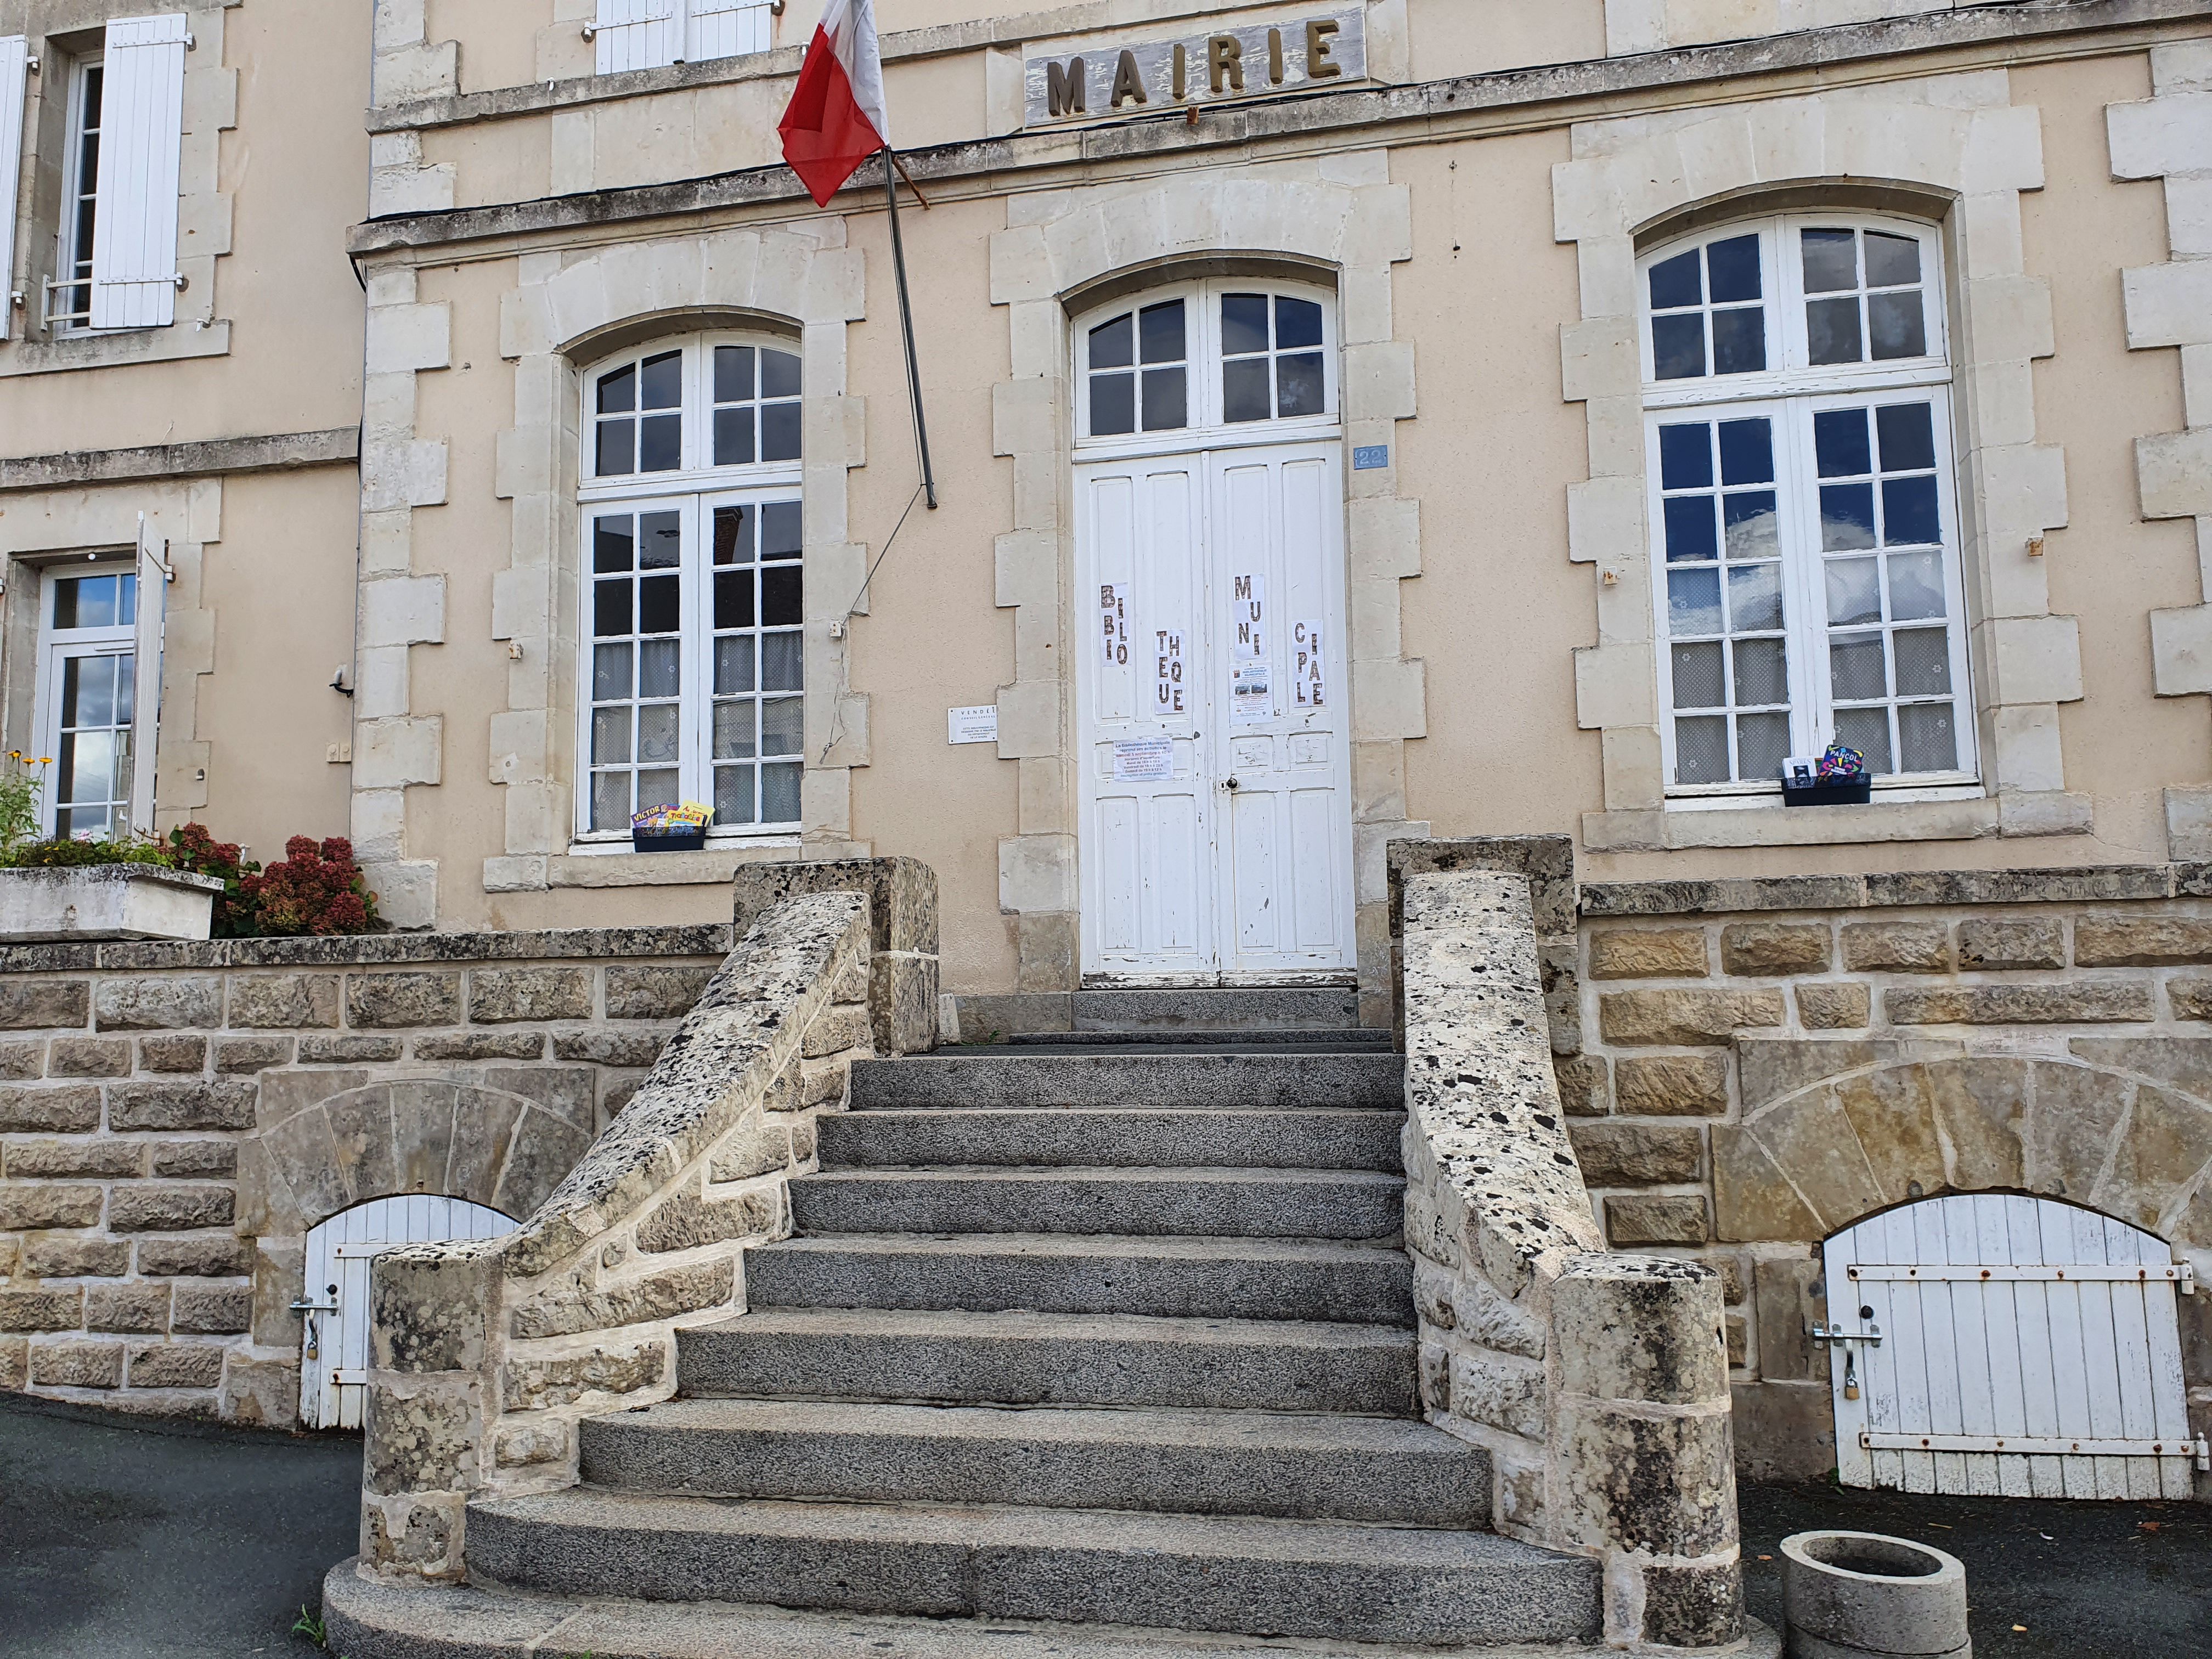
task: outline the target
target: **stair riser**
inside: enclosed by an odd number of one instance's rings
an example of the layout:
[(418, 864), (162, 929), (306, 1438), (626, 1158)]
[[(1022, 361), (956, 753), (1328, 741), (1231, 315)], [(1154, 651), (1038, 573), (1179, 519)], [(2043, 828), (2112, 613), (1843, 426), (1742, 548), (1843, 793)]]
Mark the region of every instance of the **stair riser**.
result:
[(802, 1233), (1053, 1233), (1121, 1236), (1369, 1239), (1393, 1237), (1402, 1227), (1402, 1188), (1395, 1184), (1191, 1181), (1173, 1182), (942, 1180), (911, 1184), (824, 1175), (794, 1180), (790, 1188), (794, 1222)]
[(489, 1508), (471, 1510), (467, 1553), (472, 1577), (562, 1595), (621, 1595), (655, 1601), (714, 1599), (851, 1611), (1148, 1626), (1265, 1635), (1443, 1644), (1584, 1640), (1597, 1634), (1596, 1564), (1571, 1559), (1509, 1574), (1469, 1567), (1275, 1560), (1035, 1545), (990, 1547), (852, 1538), (826, 1540), (529, 1523)]
[(1075, 1031), (1105, 1030), (1168, 1036), (1194, 1031), (1237, 1031), (1260, 1034), (1282, 1030), (1346, 1030), (1358, 1025), (1358, 992), (1347, 986), (1164, 990), (1146, 989), (1077, 991), (1072, 998), (1072, 1020)]
[(1138, 1445), (1094, 1442), (973, 1440), (954, 1436), (859, 1433), (833, 1436), (662, 1427), (627, 1418), (602, 1418), (581, 1424), (581, 1478), (594, 1485), (635, 1491), (726, 1497), (984, 1504), (1379, 1522), (1449, 1528), (1480, 1528), (1489, 1522), (1489, 1467), (1475, 1449), (1426, 1455), (1262, 1446)]
[(1396, 1054), (1227, 1054), (1196, 1051), (1176, 1054), (1083, 1056), (1035, 1052), (991, 1057), (955, 1058), (918, 1056), (854, 1063), (851, 1104), (857, 1109), (1029, 1108), (1138, 1106), (1156, 1109), (1398, 1108), (1403, 1104), (1402, 1060)]
[(1279, 1349), (1261, 1345), (1115, 1340), (1039, 1341), (1002, 1337), (763, 1334), (717, 1330), (685, 1332), (679, 1344), (679, 1389), (684, 1395), (895, 1401), (1007, 1405), (1150, 1406), (1362, 1413), (1408, 1418), (1418, 1413), (1414, 1343), (1364, 1344), (1339, 1351)]
[(1307, 1263), (1297, 1261), (1188, 1261), (1106, 1257), (1077, 1261), (1006, 1256), (842, 1255), (774, 1249), (747, 1253), (747, 1297), (753, 1307), (853, 1308), (1125, 1314), (1172, 1317), (1218, 1317), (1383, 1324), (1411, 1328), (1414, 1323), (1410, 1261), (1400, 1253), (1378, 1251), (1373, 1263)]
[(1063, 1113), (931, 1115), (890, 1113), (830, 1115), (819, 1120), (819, 1148), (824, 1170), (954, 1165), (1316, 1169), (1401, 1172), (1402, 1115), (1394, 1113), (1286, 1113), (1089, 1114)]

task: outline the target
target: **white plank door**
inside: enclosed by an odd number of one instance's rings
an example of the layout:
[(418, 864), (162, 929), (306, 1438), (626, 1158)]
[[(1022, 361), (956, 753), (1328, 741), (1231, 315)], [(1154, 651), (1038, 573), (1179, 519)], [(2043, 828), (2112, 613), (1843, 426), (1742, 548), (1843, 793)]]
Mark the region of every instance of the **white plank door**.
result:
[(1958, 1195), (1923, 1200), (1867, 1219), (1831, 1238), (1823, 1249), (1831, 1329), (1846, 1338), (1829, 1342), (1839, 1477), (1844, 1485), (1943, 1493), (2075, 1498), (2186, 1498), (2205, 1449), (2187, 1433), (2176, 1297), (2191, 1282), (2161, 1239), (2124, 1223), (2056, 1200), (2005, 1195)]
[(305, 1250), (301, 1420), (304, 1427), (360, 1429), (363, 1423), (370, 1325), (370, 1265), (375, 1255), (404, 1244), (499, 1237), (514, 1231), (518, 1223), (496, 1210), (457, 1198), (429, 1194), (401, 1194), (371, 1200), (331, 1217), (308, 1231)]

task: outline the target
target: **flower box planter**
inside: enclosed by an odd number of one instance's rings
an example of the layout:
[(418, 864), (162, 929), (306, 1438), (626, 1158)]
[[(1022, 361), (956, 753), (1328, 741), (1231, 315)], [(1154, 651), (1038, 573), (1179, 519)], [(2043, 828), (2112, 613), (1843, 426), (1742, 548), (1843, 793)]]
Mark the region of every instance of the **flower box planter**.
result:
[(1809, 806), (1869, 803), (1872, 781), (1865, 776), (1856, 779), (1827, 780), (1801, 786), (1784, 781), (1783, 788), (1785, 806)]
[(73, 867), (0, 868), (0, 943), (136, 939), (204, 940), (210, 938), (212, 908), (223, 884), (216, 878), (148, 865), (112, 865)]
[(706, 843), (707, 831), (704, 826), (696, 828), (657, 830), (633, 828), (632, 833), (634, 851), (644, 853), (695, 851), (702, 849)]

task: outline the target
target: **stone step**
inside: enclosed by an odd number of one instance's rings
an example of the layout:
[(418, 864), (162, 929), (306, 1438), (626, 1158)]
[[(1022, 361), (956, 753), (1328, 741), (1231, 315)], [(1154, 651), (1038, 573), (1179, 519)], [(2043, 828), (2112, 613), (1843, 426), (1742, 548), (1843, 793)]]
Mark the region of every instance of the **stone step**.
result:
[(939, 1165), (1043, 1165), (1283, 1168), (1401, 1172), (1402, 1111), (1308, 1109), (1296, 1111), (1105, 1109), (864, 1111), (825, 1115), (818, 1121), (818, 1152), (824, 1170)]
[(1483, 1451), (1422, 1423), (1370, 1418), (1214, 1411), (1008, 1409), (735, 1400), (672, 1400), (645, 1409), (585, 1419), (580, 1426), (582, 1480), (611, 1489), (702, 1496), (959, 1504), (1028, 1504), (1051, 1508), (1329, 1519), (1451, 1528), (1485, 1528), (1490, 1520), (1489, 1463)]
[(1156, 1109), (1402, 1108), (1403, 1058), (1396, 1054), (1250, 1054), (1193, 1048), (1168, 1052), (1087, 1054), (1011, 1050), (856, 1061), (853, 1066), (851, 1104), (855, 1109), (1032, 1108), (1140, 1106)]
[(1403, 1178), (1377, 1172), (1291, 1170), (1089, 1169), (1072, 1167), (827, 1171), (795, 1179), (789, 1187), (794, 1224), (802, 1233), (918, 1232), (999, 1232), (1373, 1239), (1397, 1236), (1402, 1224)]
[(1414, 1335), (1401, 1328), (1337, 1323), (1006, 1312), (768, 1309), (678, 1333), (678, 1392), (688, 1397), (758, 1397), (983, 1404), (1188, 1407), (1294, 1412), (1344, 1412), (1389, 1417), (1418, 1416)]
[(1264, 1052), (1285, 1050), (1301, 1053), (1350, 1052), (1391, 1052), (1395, 1043), (1390, 1030), (1316, 1028), (1312, 1030), (1237, 1030), (1121, 1031), (1109, 1030), (1012, 1033), (1004, 1037), (1003, 1045), (963, 1045), (958, 1053), (1002, 1046), (1017, 1049), (1036, 1048), (1109, 1053), (1134, 1048), (1166, 1053), (1196, 1047)]
[(752, 1307), (846, 1308), (1127, 1314), (1176, 1318), (1213, 1317), (1414, 1326), (1410, 1259), (1399, 1249), (1367, 1243), (997, 1234), (946, 1237), (914, 1235), (863, 1235), (792, 1238), (745, 1253), (747, 1296)]
[(621, 1595), (663, 1602), (714, 1597), (861, 1613), (1046, 1620), (1276, 1636), (1443, 1644), (1593, 1639), (1601, 1627), (1599, 1565), (1488, 1534), (1218, 1516), (1193, 1516), (988, 1506), (880, 1505), (649, 1496), (582, 1489), (478, 1502), (469, 1505), (467, 1557), (472, 1580), (568, 1596)]
[(1074, 1032), (1139, 1032), (1179, 1035), (1194, 1032), (1276, 1033), (1301, 1030), (1357, 1029), (1359, 1024), (1358, 993), (1355, 986), (1165, 989), (1091, 989), (1073, 993), (1071, 1021)]

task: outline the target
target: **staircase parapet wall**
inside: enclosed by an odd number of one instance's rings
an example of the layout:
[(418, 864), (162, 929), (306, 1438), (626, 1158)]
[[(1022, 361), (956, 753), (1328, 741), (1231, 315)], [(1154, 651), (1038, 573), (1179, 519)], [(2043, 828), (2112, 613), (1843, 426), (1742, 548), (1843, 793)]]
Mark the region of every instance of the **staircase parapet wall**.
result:
[(860, 890), (868, 896), (872, 941), (872, 982), (869, 1000), (877, 1053), (887, 1056), (929, 1052), (936, 1047), (939, 1028), (939, 921), (938, 884), (934, 869), (913, 857), (892, 856), (739, 866), (734, 879), (734, 926), (740, 937), (764, 911), (787, 898), (803, 893)]
[[(1556, 1077), (1531, 877), (1498, 869), (1438, 868), (1412, 843), (1392, 844), (1393, 918), (1401, 920), (1406, 1091), (1407, 1239), (1415, 1263), (1424, 1404), (1431, 1420), (1491, 1452), (1498, 1529), (1530, 1542), (1593, 1557), (1604, 1564), (1607, 1640), (1682, 1648), (1725, 1648), (1742, 1639), (1743, 1619), (1720, 1276), (1698, 1264), (1608, 1253), (1566, 1132)], [(1562, 923), (1571, 945), (1571, 878)]]
[(852, 1060), (873, 1054), (872, 902), (866, 891), (824, 890), (789, 896), (758, 911), (622, 1114), (517, 1231), (498, 1241), (415, 1246), (380, 1255), (374, 1263), (361, 1545), (363, 1566), (389, 1582), (458, 1583), (464, 1575), (465, 1506), (472, 1497), (559, 1490), (578, 1480), (577, 1419), (667, 1398), (675, 1391), (677, 1328), (744, 1310), (743, 1250), (789, 1234), (788, 1177), (815, 1167), (816, 1115), (846, 1105)]

